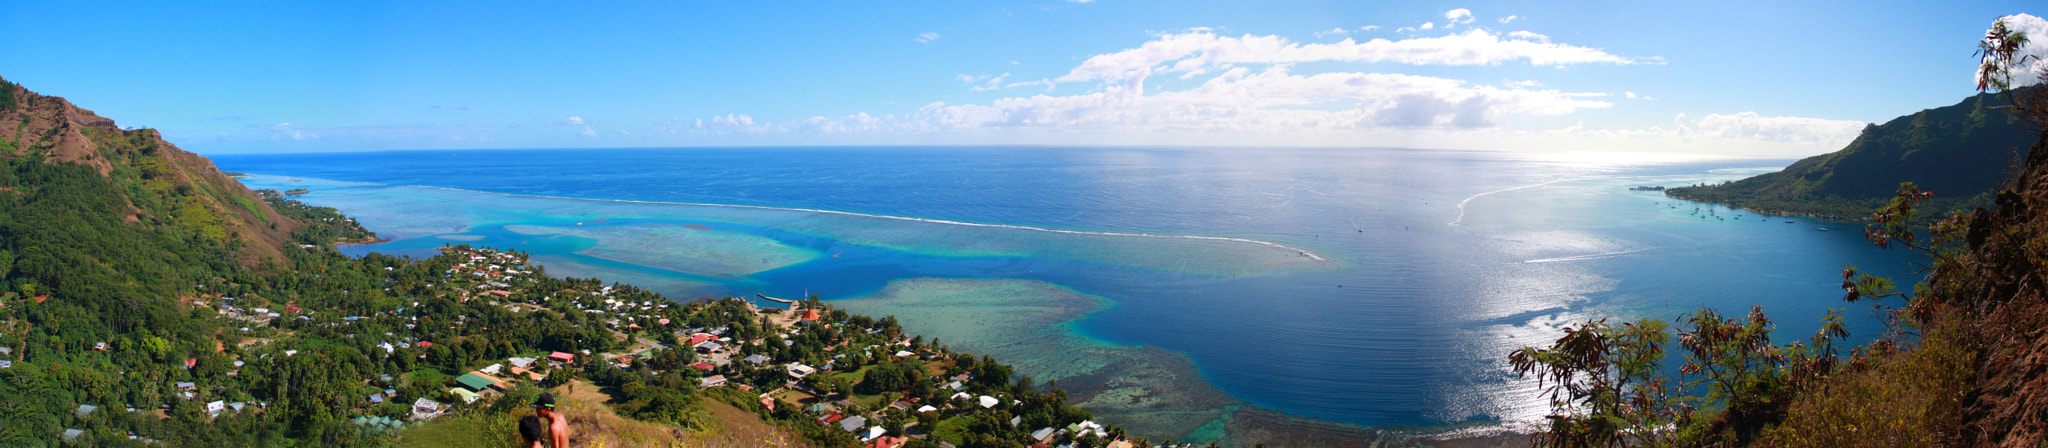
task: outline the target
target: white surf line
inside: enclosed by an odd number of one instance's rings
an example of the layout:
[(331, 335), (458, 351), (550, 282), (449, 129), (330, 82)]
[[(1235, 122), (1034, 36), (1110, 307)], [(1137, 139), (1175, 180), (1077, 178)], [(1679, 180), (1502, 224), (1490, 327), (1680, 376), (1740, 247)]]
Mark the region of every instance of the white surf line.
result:
[(1545, 186), (1556, 183), (1586, 180), (1655, 178), (1674, 177), (1669, 175), (1648, 175), (1644, 176), (1596, 176), (1560, 179), (1536, 184), (1521, 186), (1475, 194), (1456, 204), (1460, 214), (1446, 225), (1456, 226), (1461, 225), (1468, 203), (1480, 197), (1493, 194)]
[[(555, 199), (664, 205), (678, 205), (738, 208), (819, 213), (961, 226), (1002, 228), (1066, 234), (1133, 237), (1170, 238), (1238, 242), (1257, 244), (1294, 251), (1315, 261), (1324, 262), (1328, 260), (1308, 250), (1266, 241), (1242, 238), (1193, 235), (1170, 235), (1139, 233), (1082, 231), (1011, 225), (977, 223), (935, 219), (871, 214), (831, 210), (762, 206), (726, 204), (586, 198), (509, 193), (425, 185), (405, 185), (356, 182), (369, 185), (403, 186), (500, 195)], [(304, 176), (278, 176), (276, 177), (318, 179)], [(340, 182), (353, 182), (327, 179), (319, 179)]]
[(1606, 258), (1642, 252), (1657, 250), (1662, 248), (1647, 248), (1643, 249), (1596, 254), (1563, 257), (1531, 260), (1524, 261), (1524, 263), (1544, 263), (1555, 262), (1576, 261)]
[(1458, 216), (1451, 221), (1446, 225), (1455, 226), (1461, 225), (1462, 220), (1465, 215), (1466, 207), (1468, 203), (1480, 197), (1493, 194), (1545, 186), (1556, 183), (1579, 180), (1598, 179), (1600, 177), (1593, 177), (1589, 178), (1572, 178), (1555, 180), (1536, 184), (1515, 187), (1499, 190), (1480, 193), (1470, 196), (1457, 204)]

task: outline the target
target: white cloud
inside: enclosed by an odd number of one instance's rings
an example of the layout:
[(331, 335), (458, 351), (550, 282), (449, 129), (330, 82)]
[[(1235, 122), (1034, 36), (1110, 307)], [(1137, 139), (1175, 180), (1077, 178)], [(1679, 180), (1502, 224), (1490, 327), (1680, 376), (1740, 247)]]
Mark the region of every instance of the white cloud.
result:
[(288, 122), (284, 122), (273, 125), (267, 127), (269, 131), (268, 138), (274, 141), (287, 138), (296, 141), (304, 141), (310, 139), (319, 139), (322, 137), (318, 134), (307, 130), (302, 126), (296, 125)]
[(1379, 38), (1359, 43), (1351, 39), (1329, 44), (1300, 44), (1278, 36), (1258, 36), (1226, 37), (1203, 31), (1161, 35), (1137, 48), (1093, 56), (1056, 80), (1062, 82), (1123, 79), (1135, 76), (1148, 76), (1155, 71), (1182, 72), (1212, 69), (1227, 64), (1271, 64), (1319, 61), (1368, 62), (1394, 62), (1422, 65), (1487, 65), (1516, 60), (1526, 60), (1534, 66), (1559, 66), (1586, 63), (1631, 64), (1637, 60), (1607, 53), (1598, 49), (1548, 42), (1547, 38), (1532, 33), (1500, 35), (1479, 28), (1461, 33), (1438, 37), (1411, 38), (1394, 41)]
[(577, 116), (572, 116), (564, 120), (552, 121), (547, 122), (552, 125), (556, 124), (569, 125), (583, 125), (589, 122)]
[[(1485, 84), (1431, 76), (1337, 71), (1296, 72), (1300, 63), (1324, 61), (1457, 65), (1487, 65), (1526, 60), (1532, 66), (1654, 63), (1657, 59), (1622, 57), (1594, 49), (1553, 42), (1539, 34), (1468, 29), (1443, 37), (1305, 44), (1274, 36), (1223, 37), (1206, 30), (1161, 34), (1135, 47), (1085, 58), (1062, 77), (1032, 81), (1010, 81), (1011, 74), (954, 76), (971, 90), (1044, 85), (1045, 92), (970, 103), (933, 102), (906, 115), (849, 114), (768, 123), (739, 113), (670, 122), (649, 132), (633, 131), (633, 137), (667, 134), (832, 141), (961, 143), (1352, 146), (1549, 151), (1600, 151), (1684, 152), (1797, 157), (1840, 148), (1864, 127), (1860, 122), (1741, 113), (1694, 118), (1681, 114), (1668, 124), (1642, 129), (1589, 130), (1583, 125), (1557, 129), (1519, 129), (1514, 124), (1529, 117), (1568, 116), (1585, 110), (1617, 107), (1614, 98), (1654, 99), (1632, 91), (1611, 94), (1550, 89), (1541, 81), (1505, 79)], [(1162, 75), (1189, 79), (1165, 90), (1147, 83)], [(1055, 96), (1053, 90), (1084, 82), (1086, 91)]]
[(1869, 124), (1859, 121), (1835, 120), (1801, 117), (1779, 117), (1763, 116), (1755, 112), (1745, 112), (1731, 115), (1714, 114), (1703, 117), (1690, 125), (1690, 131), (1699, 134), (1728, 138), (1741, 138), (1775, 142), (1796, 143), (1819, 143), (1838, 148), (1854, 139)]
[(1421, 30), (1430, 30), (1435, 28), (1435, 24), (1432, 22), (1426, 22), (1418, 27)]
[(585, 126), (579, 134), (584, 137), (594, 138), (598, 135), (591, 127)]
[[(2028, 43), (2020, 48), (2017, 58), (2033, 57), (2026, 62), (2007, 70), (2011, 80), (2011, 87), (2015, 88), (2040, 83), (2043, 76), (2048, 76), (2048, 21), (2040, 17), (2022, 13), (2003, 17), (2009, 29), (2024, 32), (2029, 39)], [(1972, 86), (1983, 71), (1979, 67), (1973, 71)]]
[(1012, 65), (1021, 65), (1019, 61), (1013, 60), (1012, 60), (1008, 62)]
[(1549, 42), (1549, 37), (1545, 35), (1527, 31), (1515, 31), (1507, 33), (1508, 37), (1519, 39), (1540, 42)]
[(1005, 87), (1004, 82), (1011, 74), (1006, 72), (1000, 75), (991, 76), (985, 75), (974, 76), (962, 74), (955, 78), (971, 85), (969, 91), (982, 91), (993, 90)]
[(1400, 27), (1395, 30), (1395, 32), (1400, 33), (1408, 33), (1416, 31), (1416, 28), (1412, 27)]
[(1523, 18), (1516, 15), (1511, 15), (1498, 19), (1498, 22), (1502, 24), (1507, 24), (1511, 22)]
[(1469, 9), (1461, 8), (1448, 11), (1445, 15), (1447, 22), (1445, 27), (1450, 28), (1462, 24), (1468, 24), (1474, 21), (1473, 15)]
[(968, 130), (1121, 131), (1278, 132), (1309, 130), (1345, 130), (1387, 128), (1484, 128), (1501, 126), (1513, 115), (1563, 115), (1580, 109), (1612, 107), (1611, 103), (1589, 99), (1600, 94), (1587, 94), (1466, 86), (1461, 80), (1399, 74), (1353, 73), (1292, 74), (1284, 63), (1256, 72), (1244, 67), (1231, 68), (1188, 90), (1145, 93), (1142, 77), (1129, 82), (1110, 82), (1097, 92), (1066, 96), (1039, 95), (1026, 98), (1004, 98), (985, 105), (932, 103), (910, 116), (916, 127), (929, 130)]
[(935, 32), (926, 32), (924, 33), (920, 33), (914, 40), (921, 43), (928, 43), (937, 40), (942, 36)]
[(1073, 3), (1092, 3), (1096, 0), (1066, 0)]
[(1324, 37), (1332, 35), (1345, 35), (1349, 34), (1349, 31), (1340, 27), (1329, 30), (1318, 31), (1313, 34), (1317, 37)]
[(1358, 29), (1362, 32), (1371, 31), (1381, 28), (1380, 26), (1376, 25), (1369, 25), (1367, 26), (1363, 26)]
[[(724, 116), (716, 116), (712, 117), (712, 127), (744, 127), (753, 126), (755, 122), (753, 118), (744, 114), (728, 114)], [(700, 120), (699, 127), (703, 127)]]

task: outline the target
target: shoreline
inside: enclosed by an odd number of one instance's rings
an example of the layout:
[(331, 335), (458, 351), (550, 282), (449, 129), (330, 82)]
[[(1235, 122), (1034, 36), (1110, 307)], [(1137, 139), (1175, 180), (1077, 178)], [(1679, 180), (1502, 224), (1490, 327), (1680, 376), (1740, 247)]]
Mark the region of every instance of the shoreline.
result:
[(389, 237), (380, 237), (372, 240), (360, 241), (337, 241), (334, 245), (338, 247), (341, 246), (353, 246), (385, 243), (394, 241), (394, 239)]

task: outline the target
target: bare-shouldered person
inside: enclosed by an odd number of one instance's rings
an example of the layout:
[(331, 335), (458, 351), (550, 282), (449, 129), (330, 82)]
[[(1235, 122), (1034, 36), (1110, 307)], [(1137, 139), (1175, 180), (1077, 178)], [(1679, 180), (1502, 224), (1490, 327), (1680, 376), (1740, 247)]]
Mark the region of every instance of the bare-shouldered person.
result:
[(569, 447), (570, 431), (567, 418), (556, 410), (555, 398), (549, 393), (541, 393), (534, 403), (538, 416), (547, 422), (550, 448), (565, 448)]

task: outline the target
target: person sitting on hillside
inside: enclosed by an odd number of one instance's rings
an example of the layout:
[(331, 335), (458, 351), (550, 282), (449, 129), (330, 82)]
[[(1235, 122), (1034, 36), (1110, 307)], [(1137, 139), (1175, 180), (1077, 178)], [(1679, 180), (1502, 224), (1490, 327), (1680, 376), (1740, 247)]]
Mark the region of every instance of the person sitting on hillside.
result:
[(519, 431), (525, 442), (522, 446), (526, 448), (547, 448), (545, 443), (548, 439), (548, 432), (547, 425), (539, 416), (525, 416), (520, 419), (519, 426)]
[(565, 448), (569, 446), (569, 430), (567, 417), (556, 411), (556, 405), (554, 397), (548, 393), (541, 393), (534, 403), (539, 418), (548, 420), (548, 433), (551, 440), (549, 444), (551, 448)]

